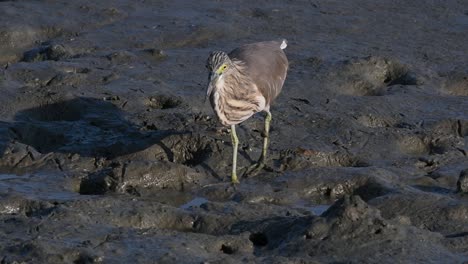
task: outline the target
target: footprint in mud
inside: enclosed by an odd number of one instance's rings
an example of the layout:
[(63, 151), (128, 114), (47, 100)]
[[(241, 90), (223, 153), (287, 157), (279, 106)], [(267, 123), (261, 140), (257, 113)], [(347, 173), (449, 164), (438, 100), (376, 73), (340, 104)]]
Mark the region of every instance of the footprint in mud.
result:
[(444, 119), (431, 123), (433, 124), (426, 124), (427, 131), (423, 133), (413, 134), (407, 134), (399, 135), (397, 139), (397, 145), (402, 153), (409, 155), (430, 155), (445, 154), (449, 152), (454, 152), (460, 154), (458, 155), (466, 156), (466, 150), (464, 149), (465, 143), (465, 138), (468, 134), (468, 121), (464, 120)]
[(131, 52), (125, 51), (116, 51), (106, 56), (106, 58), (114, 64), (118, 64), (121, 65), (123, 64), (132, 62), (136, 57), (136, 55)]
[(172, 163), (173, 162), (185, 165), (190, 167), (194, 167), (203, 163), (214, 152), (215, 146), (215, 141), (212, 139), (205, 136), (188, 134), (182, 134), (178, 135), (171, 135), (161, 140), (161, 145), (163, 145), (169, 149), (171, 153), (169, 159)]
[(159, 95), (155, 95), (157, 96), (152, 96), (147, 99), (145, 103), (150, 109), (157, 109), (164, 110), (169, 109), (176, 108), (182, 105), (182, 100), (179, 98), (173, 96)]
[(369, 57), (367, 58), (349, 61), (345, 61), (338, 71), (329, 76), (332, 84), (339, 93), (360, 96), (377, 96), (386, 94), (387, 87), (394, 85), (415, 85), (419, 82), (413, 75), (408, 68), (397, 61), (378, 57)]

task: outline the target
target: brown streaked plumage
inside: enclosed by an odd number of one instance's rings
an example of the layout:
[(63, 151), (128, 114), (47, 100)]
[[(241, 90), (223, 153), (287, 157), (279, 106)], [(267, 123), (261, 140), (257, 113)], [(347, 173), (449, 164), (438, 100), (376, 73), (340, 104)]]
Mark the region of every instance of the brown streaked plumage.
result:
[(270, 107), (272, 103), (281, 91), (287, 74), (288, 66), (288, 61), (283, 50), (287, 47), (286, 40), (272, 41), (261, 42), (244, 45), (228, 53), (217, 51), (211, 53), (207, 61), (207, 67), (209, 71), (209, 83), (207, 91), (207, 95), (216, 115), (222, 124), (226, 126), (231, 126), (231, 134), (234, 148), (233, 157), (232, 182), (238, 183), (236, 171), (238, 139), (235, 130), (235, 125), (244, 121), (256, 113), (263, 111), (267, 113), (265, 120), (265, 133), (264, 144), (262, 154), (258, 162), (251, 171), (261, 169), (265, 163), (269, 132), (269, 126), (271, 118)]

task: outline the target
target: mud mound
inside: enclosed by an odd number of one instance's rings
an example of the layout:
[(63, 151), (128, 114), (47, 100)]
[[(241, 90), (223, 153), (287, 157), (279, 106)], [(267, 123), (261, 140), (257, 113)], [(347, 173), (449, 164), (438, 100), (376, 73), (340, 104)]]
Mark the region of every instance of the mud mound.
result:
[(161, 110), (175, 108), (179, 107), (182, 103), (181, 99), (174, 97), (167, 96), (163, 95), (158, 95), (156, 96), (151, 96), (146, 103), (146, 105), (152, 109), (163, 109)]
[[(359, 247), (361, 251), (366, 253), (362, 261), (373, 261), (390, 256), (402, 249), (396, 245), (389, 245), (383, 242), (388, 239), (395, 239), (410, 238), (415, 241), (423, 236), (427, 243), (423, 246), (419, 244), (416, 248), (406, 249), (418, 251), (426, 247), (434, 249), (443, 247), (441, 243), (441, 236), (406, 225), (401, 226), (399, 222), (386, 220), (381, 215), (378, 210), (368, 205), (356, 196), (347, 196), (337, 202), (320, 217), (313, 217), (291, 218), (280, 217), (263, 221), (247, 223), (239, 223), (233, 227), (236, 233), (246, 229), (251, 231), (250, 239), (255, 246), (256, 254), (265, 256), (283, 251), (292, 252), (288, 256), (303, 256), (303, 251), (307, 252), (307, 258), (319, 258), (324, 257), (321, 253), (324, 249), (329, 254), (333, 254), (332, 261), (344, 261), (347, 253), (355, 250), (353, 245), (359, 244), (363, 241), (367, 241), (376, 246)], [(439, 253), (443, 255), (439, 260), (446, 257), (450, 258), (454, 257), (450, 251), (444, 250), (433, 255), (436, 259)], [(348, 248), (337, 250), (335, 245), (348, 244)], [(406, 259), (413, 254), (408, 252), (396, 258)], [(289, 230), (287, 236), (279, 230)], [(419, 259), (415, 256), (414, 260)]]

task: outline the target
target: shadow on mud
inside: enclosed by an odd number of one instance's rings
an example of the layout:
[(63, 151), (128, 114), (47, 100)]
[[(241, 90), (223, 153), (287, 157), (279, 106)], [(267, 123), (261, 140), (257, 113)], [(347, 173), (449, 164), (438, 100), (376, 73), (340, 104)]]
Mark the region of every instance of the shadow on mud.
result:
[[(24, 110), (17, 113), (14, 122), (9, 125), (12, 136), (14, 140), (33, 147), (41, 153), (55, 152), (64, 153), (76, 153), (82, 156), (112, 158), (136, 152), (158, 143), (167, 136), (177, 134), (183, 134), (183, 132), (177, 132), (168, 130), (144, 131), (137, 125), (126, 120), (125, 113), (110, 102), (98, 99), (82, 97), (66, 101), (52, 103)], [(169, 149), (162, 146), (168, 157), (173, 155)]]

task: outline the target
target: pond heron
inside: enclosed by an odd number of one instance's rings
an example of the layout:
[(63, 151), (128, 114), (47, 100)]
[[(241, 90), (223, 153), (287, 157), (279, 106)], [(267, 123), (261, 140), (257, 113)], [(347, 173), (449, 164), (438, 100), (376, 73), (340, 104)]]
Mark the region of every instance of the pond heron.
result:
[(231, 136), (233, 148), (233, 158), (231, 179), (233, 183), (239, 183), (237, 175), (237, 154), (239, 141), (236, 132), (235, 125), (239, 124), (258, 112), (266, 112), (264, 131), (264, 142), (262, 152), (258, 162), (248, 169), (248, 173), (262, 169), (265, 164), (268, 146), (270, 122), (272, 118), (270, 111), (271, 104), (281, 91), (287, 74), (288, 66), (288, 60), (283, 50), (288, 46), (286, 40), (260, 42), (244, 45), (235, 49), (228, 54), (221, 51), (215, 51), (210, 54), (206, 65), (209, 72), (209, 82), (206, 94), (217, 117), (222, 125), (231, 127)]

